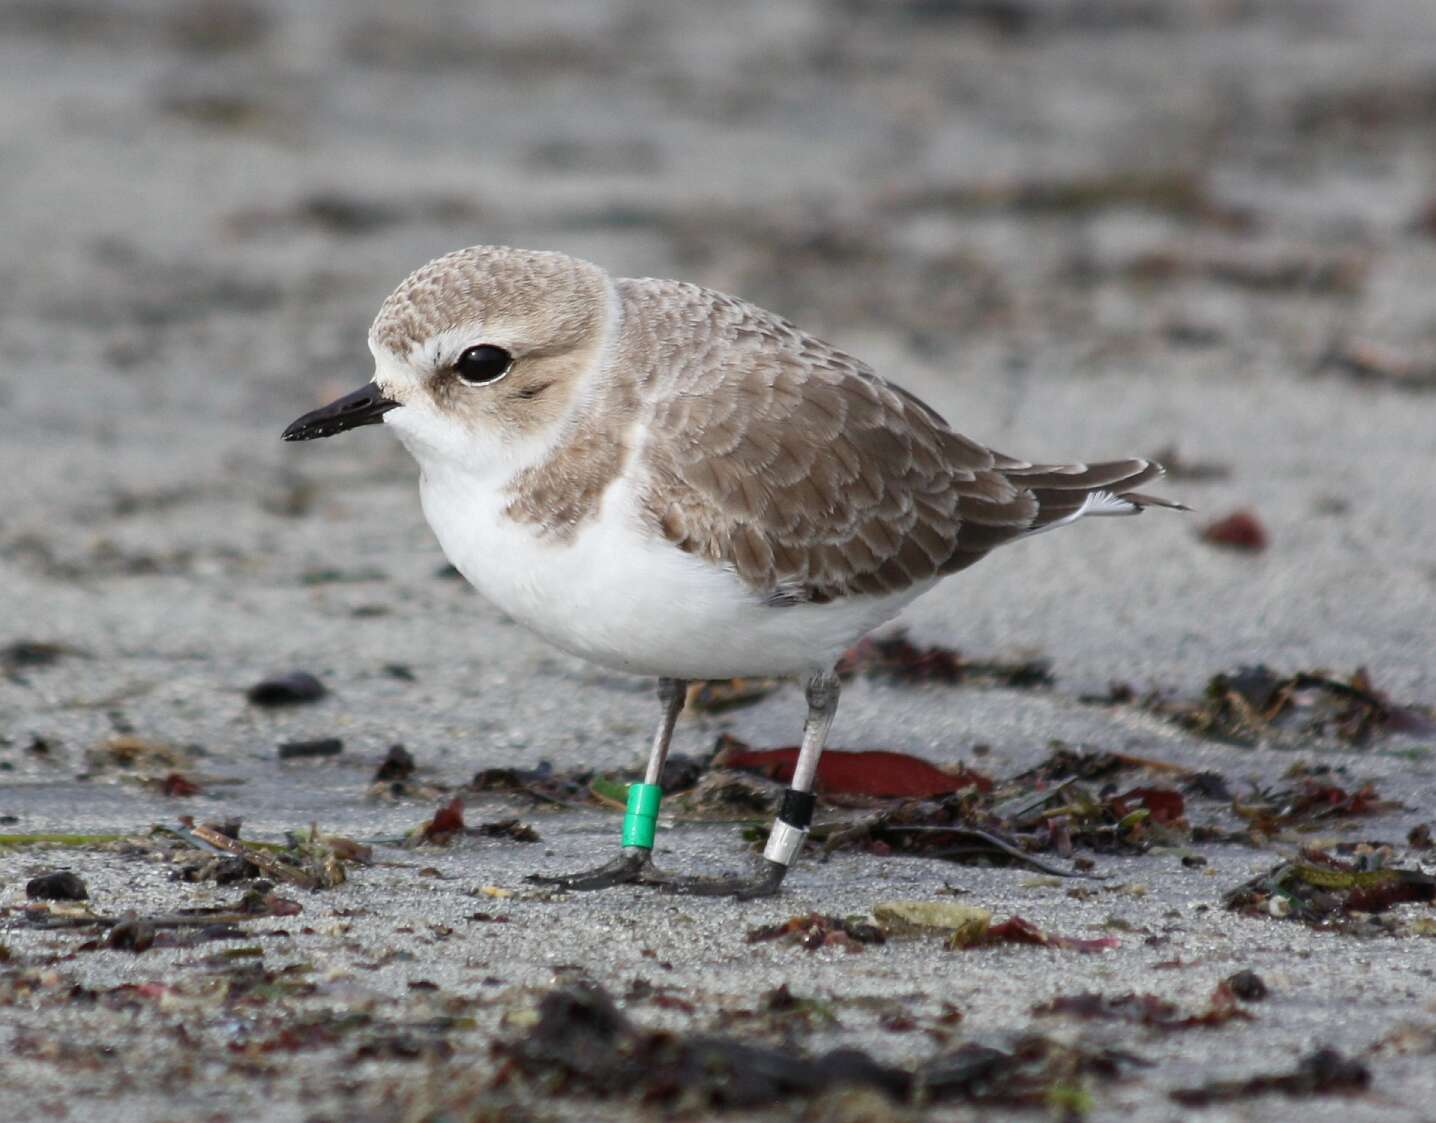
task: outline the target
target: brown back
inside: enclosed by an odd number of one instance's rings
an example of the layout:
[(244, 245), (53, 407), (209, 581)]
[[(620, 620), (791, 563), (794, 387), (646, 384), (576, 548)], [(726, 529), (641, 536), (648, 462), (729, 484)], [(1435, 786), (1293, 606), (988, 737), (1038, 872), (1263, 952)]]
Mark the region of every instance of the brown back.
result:
[(970, 565), (995, 547), (1076, 513), (1094, 490), (1121, 494), (1161, 474), (1159, 466), (1137, 459), (1087, 466), (1034, 466), (994, 452), (952, 431), (938, 413), (905, 390), (885, 382), (864, 364), (762, 309), (719, 293), (672, 281), (620, 280), (625, 316), (620, 357), (637, 377), (646, 439), (637, 450), (644, 509), (654, 528), (680, 548), (717, 564), (731, 565), (756, 594), (776, 604), (895, 592)]

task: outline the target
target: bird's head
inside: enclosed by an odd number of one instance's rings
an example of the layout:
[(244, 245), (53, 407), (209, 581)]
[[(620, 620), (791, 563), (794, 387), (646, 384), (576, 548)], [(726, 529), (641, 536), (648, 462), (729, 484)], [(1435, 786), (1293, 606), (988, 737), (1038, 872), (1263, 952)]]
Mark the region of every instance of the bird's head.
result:
[(480, 245), (445, 255), (414, 272), (385, 300), (370, 330), (368, 342), (376, 363), (373, 379), (358, 390), (297, 419), (283, 433), (285, 441), (311, 440), (377, 422), (392, 426), (420, 463), (436, 457), (476, 467), (495, 461), (521, 458), (524, 447), (543, 444), (572, 410), (600, 356), (614, 317), (615, 296), (607, 275), (595, 265), (558, 254)]

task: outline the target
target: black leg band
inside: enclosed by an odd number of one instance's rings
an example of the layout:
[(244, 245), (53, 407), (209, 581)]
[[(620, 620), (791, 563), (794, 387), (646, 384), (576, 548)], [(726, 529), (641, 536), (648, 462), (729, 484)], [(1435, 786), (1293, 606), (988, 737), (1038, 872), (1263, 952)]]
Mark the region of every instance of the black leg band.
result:
[(811, 824), (816, 803), (816, 797), (813, 793), (801, 791), (791, 788), (785, 790), (778, 814), (778, 820), (805, 831)]

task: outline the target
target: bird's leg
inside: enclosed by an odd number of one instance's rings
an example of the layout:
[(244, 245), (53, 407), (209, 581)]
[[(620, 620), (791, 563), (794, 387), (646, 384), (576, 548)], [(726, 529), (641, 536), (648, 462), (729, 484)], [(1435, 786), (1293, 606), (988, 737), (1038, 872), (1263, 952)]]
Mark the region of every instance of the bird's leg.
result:
[(683, 707), (687, 688), (687, 681), (673, 678), (660, 678), (657, 692), (663, 711), (656, 731), (643, 783), (630, 785), (628, 803), (623, 826), (623, 847), (618, 857), (594, 869), (570, 875), (553, 877), (531, 876), (528, 881), (573, 890), (593, 890), (620, 884), (663, 881), (665, 877), (653, 869), (651, 857), (658, 808), (661, 798), (660, 779), (677, 718)]
[(835, 716), (840, 692), (839, 680), (833, 670), (812, 676), (806, 683), (808, 710), (801, 746), (793, 777), (784, 794), (778, 815), (764, 850), (760, 870), (748, 877), (688, 878), (659, 874), (656, 870), (642, 880), (678, 894), (708, 896), (732, 896), (741, 900), (776, 895), (790, 865), (796, 860), (808, 832), (816, 800), (813, 791), (819, 761)]

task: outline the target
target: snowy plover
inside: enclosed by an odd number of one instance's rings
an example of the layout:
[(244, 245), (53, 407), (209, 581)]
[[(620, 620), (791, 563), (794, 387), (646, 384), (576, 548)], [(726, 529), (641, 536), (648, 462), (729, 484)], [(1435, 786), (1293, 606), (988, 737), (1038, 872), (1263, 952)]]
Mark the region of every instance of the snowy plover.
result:
[[(1093, 515), (1135, 514), (1147, 505), (1180, 506), (1134, 490), (1163, 474), (1159, 465), (1137, 458), (1089, 465), (1035, 465), (997, 453), (953, 431), (936, 411), (857, 360), (760, 307), (695, 285), (665, 280), (612, 278), (593, 264), (555, 253), (481, 246), (450, 253), (415, 272), (385, 301), (368, 335), (376, 372), (366, 386), (293, 422), (283, 439), (308, 440), (379, 422), (391, 427), (418, 462), (423, 512), (450, 561), (485, 597), (559, 648), (614, 669), (658, 677), (662, 713), (643, 783), (631, 785), (620, 856), (595, 870), (549, 881), (575, 890), (639, 882), (690, 893), (753, 896), (776, 892), (812, 821), (814, 775), (838, 702), (835, 660), (850, 644), (937, 583), (1001, 545)], [(683, 878), (660, 872), (651, 863), (660, 774), (688, 680), (753, 674), (804, 676), (808, 711), (796, 770), (756, 873), (749, 878)]]

